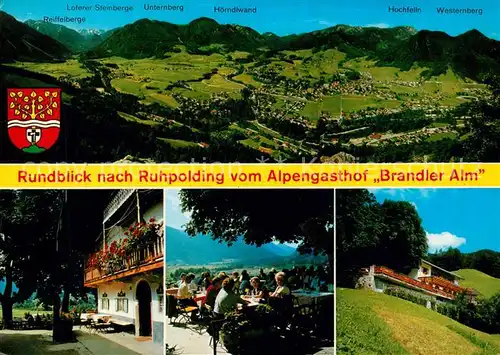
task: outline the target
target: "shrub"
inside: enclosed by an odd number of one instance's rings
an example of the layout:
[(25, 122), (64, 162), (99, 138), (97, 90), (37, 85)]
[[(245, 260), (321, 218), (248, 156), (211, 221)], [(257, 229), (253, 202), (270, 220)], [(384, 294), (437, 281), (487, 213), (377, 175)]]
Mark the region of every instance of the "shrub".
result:
[(393, 296), (409, 301), (413, 303), (425, 306), (427, 305), (427, 299), (416, 295), (398, 288), (388, 288), (384, 290), (384, 293)]

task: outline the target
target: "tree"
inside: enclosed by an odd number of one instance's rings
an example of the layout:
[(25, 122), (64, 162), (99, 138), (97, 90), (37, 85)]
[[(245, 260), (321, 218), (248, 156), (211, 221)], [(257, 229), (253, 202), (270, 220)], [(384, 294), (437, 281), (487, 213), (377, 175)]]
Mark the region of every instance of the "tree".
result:
[(231, 245), (241, 236), (246, 243), (259, 246), (274, 241), (299, 243), (299, 251), (303, 253), (311, 253), (328, 256), (331, 266), (333, 262), (333, 202), (334, 198), (332, 190), (280, 190), (262, 189), (258, 190), (236, 189), (214, 190), (182, 190), (180, 194), (182, 210), (191, 212), (191, 218), (186, 227), (186, 231), (189, 235), (194, 236), (199, 233), (209, 235), (214, 239)]
[(465, 158), (469, 161), (494, 162), (500, 161), (500, 122), (498, 118), (500, 115), (500, 77), (491, 77), (487, 82), (492, 93), (492, 97), (475, 102), (468, 105), (468, 115), (472, 118), (464, 122), (470, 133), (464, 143), (464, 150), (466, 154)]
[[(1, 236), (0, 245), (0, 252), (2, 257), (0, 261), (0, 278), (5, 278), (6, 284), (4, 292), (0, 298), (2, 305), (4, 324), (9, 327), (12, 321), (12, 309), (13, 303), (25, 300), (35, 291), (41, 276), (42, 266), (53, 261), (45, 249), (47, 237), (51, 234), (55, 226), (54, 216), (57, 212), (58, 204), (55, 191), (45, 191), (26, 190), (22, 191), (0, 191), (0, 218), (1, 222), (0, 229)], [(17, 286), (19, 291), (16, 295), (12, 295), (13, 283)]]
[(458, 270), (464, 267), (464, 257), (459, 249), (450, 247), (446, 250), (440, 251), (437, 253), (429, 255), (429, 260), (435, 264), (447, 270)]
[(359, 269), (371, 265), (374, 261), (374, 256), (375, 250), (379, 244), (379, 238), (382, 232), (381, 214), (379, 205), (374, 196), (368, 190), (360, 189), (337, 189), (336, 194), (336, 264), (337, 286), (350, 286), (354, 285)]
[(338, 189), (336, 193), (336, 238), (337, 250), (336, 254), (337, 286), (353, 286), (358, 276), (360, 268), (376, 264), (390, 267), (400, 272), (407, 272), (418, 264), (419, 259), (423, 257), (427, 250), (426, 234), (421, 225), (421, 220), (416, 210), (409, 202), (399, 201), (386, 201), (381, 204), (377, 202), (374, 195), (367, 190), (357, 190)]
[(421, 220), (415, 208), (410, 202), (404, 201), (395, 201), (385, 200), (381, 207), (383, 230), (379, 240), (380, 243), (377, 251), (378, 261), (379, 264), (385, 262), (385, 265), (399, 271), (407, 273), (419, 265), (420, 259), (427, 253), (428, 247), (426, 234), (421, 224)]

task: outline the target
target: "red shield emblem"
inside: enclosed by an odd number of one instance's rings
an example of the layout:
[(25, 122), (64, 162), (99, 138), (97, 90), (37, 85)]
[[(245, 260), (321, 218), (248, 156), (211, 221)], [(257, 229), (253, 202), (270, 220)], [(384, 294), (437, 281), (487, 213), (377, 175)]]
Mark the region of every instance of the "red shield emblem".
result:
[(56, 143), (59, 136), (61, 111), (61, 88), (15, 88), (7, 90), (8, 124), (8, 131), (10, 139), (15, 146), (27, 153), (40, 153), (45, 151), (51, 147)]

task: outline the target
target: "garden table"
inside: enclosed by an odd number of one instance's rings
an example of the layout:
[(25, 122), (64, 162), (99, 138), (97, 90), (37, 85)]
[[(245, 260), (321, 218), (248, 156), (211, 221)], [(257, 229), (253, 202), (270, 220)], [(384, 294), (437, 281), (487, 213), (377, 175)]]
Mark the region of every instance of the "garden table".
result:
[(172, 295), (176, 296), (178, 292), (178, 288), (170, 288), (165, 290), (166, 295)]

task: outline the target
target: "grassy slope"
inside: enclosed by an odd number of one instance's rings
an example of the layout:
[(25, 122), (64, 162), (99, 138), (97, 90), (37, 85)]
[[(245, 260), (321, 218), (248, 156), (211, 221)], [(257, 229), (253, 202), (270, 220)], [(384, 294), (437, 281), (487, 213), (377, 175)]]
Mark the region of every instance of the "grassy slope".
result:
[(460, 282), (461, 286), (474, 288), (476, 290), (486, 297), (491, 297), (496, 293), (500, 292), (500, 279), (498, 279), (483, 273), (477, 270), (471, 269), (464, 269), (454, 272), (466, 279)]
[(337, 298), (337, 354), (434, 354), (438, 355), (457, 354), (465, 354), (493, 355), (500, 354), (500, 335), (490, 335), (474, 330), (436, 312), (429, 310), (422, 306), (387, 295), (364, 290), (358, 290), (338, 289)]

